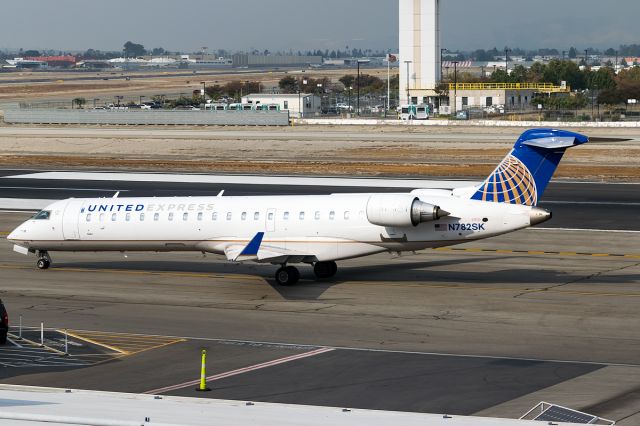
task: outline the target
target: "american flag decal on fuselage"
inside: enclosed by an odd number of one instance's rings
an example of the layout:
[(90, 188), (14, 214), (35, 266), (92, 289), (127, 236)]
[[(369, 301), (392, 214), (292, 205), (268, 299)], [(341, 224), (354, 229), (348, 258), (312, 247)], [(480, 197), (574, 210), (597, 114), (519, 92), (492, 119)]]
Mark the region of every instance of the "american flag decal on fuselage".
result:
[(537, 204), (537, 193), (536, 184), (533, 176), (527, 167), (516, 157), (510, 154), (502, 161), (496, 169), (485, 181), (472, 198), (473, 199), (491, 202), (496, 202), (512, 204), (520, 204), (534, 206)]

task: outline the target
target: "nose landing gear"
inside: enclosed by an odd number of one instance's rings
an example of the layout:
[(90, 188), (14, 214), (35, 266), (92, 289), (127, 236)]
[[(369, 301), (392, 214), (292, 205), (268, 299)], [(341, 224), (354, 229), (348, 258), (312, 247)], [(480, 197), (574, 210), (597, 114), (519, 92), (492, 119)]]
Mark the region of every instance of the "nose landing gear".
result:
[(38, 254), (38, 259), (36, 264), (38, 269), (47, 269), (50, 267), (51, 263), (51, 259), (47, 251), (39, 251)]

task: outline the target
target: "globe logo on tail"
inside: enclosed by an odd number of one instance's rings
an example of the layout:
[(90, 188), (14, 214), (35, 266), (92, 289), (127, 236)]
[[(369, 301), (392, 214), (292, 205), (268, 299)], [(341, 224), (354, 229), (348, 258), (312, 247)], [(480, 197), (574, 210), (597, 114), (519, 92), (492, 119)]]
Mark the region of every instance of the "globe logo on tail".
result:
[(519, 159), (512, 155), (508, 155), (499, 165), (496, 169), (487, 179), (472, 198), (484, 201), (535, 206), (538, 200), (535, 179), (527, 167)]

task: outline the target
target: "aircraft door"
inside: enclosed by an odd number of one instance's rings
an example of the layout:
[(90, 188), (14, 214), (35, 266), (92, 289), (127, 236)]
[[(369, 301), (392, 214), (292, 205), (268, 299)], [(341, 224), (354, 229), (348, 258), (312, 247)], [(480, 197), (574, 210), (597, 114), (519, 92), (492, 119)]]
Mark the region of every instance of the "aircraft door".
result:
[(275, 230), (276, 210), (277, 209), (269, 209), (267, 210), (266, 219), (265, 217), (266, 222), (265, 227), (267, 232), (274, 232)]
[(62, 226), (63, 236), (65, 240), (79, 240), (79, 224), (78, 222), (80, 213), (80, 209), (82, 205), (82, 201), (75, 200), (71, 199), (65, 207), (63, 215)]

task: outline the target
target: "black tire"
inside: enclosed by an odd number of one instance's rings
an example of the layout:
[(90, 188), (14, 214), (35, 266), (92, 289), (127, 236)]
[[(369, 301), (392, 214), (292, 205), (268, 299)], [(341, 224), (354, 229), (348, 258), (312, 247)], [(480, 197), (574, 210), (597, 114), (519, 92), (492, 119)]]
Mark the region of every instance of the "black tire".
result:
[(278, 284), (284, 286), (289, 285), (290, 277), (290, 272), (284, 267), (282, 267), (277, 270), (275, 274), (275, 279)]
[(291, 277), (289, 285), (294, 285), (298, 282), (300, 278), (300, 274), (298, 269), (292, 266), (289, 266), (285, 269), (289, 270), (289, 273)]
[(50, 265), (50, 261), (44, 258), (40, 258), (39, 260), (38, 258), (37, 265), (38, 269), (43, 269), (41, 270), (48, 269)]
[(314, 272), (317, 278), (320, 279), (333, 277), (337, 272), (337, 267), (336, 263), (332, 261), (326, 262), (317, 262), (314, 266)]
[(330, 265), (331, 269), (329, 277), (333, 277), (336, 275), (338, 268), (336, 262), (332, 261), (327, 263), (331, 264)]
[(277, 270), (275, 276), (276, 282), (280, 285), (285, 286), (289, 286), (293, 285), (298, 282), (299, 278), (299, 272), (296, 267), (289, 266), (287, 267), (282, 267)]

